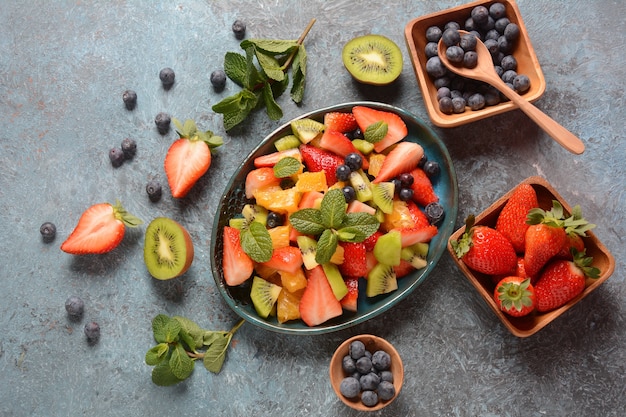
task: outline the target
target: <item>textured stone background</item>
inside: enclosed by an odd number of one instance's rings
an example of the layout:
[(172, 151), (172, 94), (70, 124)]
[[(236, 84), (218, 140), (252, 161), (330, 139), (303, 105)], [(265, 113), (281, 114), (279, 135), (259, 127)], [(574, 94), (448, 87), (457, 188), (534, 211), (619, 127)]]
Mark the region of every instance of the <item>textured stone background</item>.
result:
[[(133, 415), (300, 416), (357, 415), (334, 397), (326, 375), (331, 353), (342, 340), (356, 333), (374, 333), (390, 339), (405, 357), (406, 381), (400, 398), (378, 416), (626, 416), (626, 314), (624, 282), (625, 191), (624, 86), (626, 63), (623, 56), (626, 7), (623, 1), (519, 0), (519, 5), (547, 81), (547, 91), (536, 104), (586, 142), (586, 153), (577, 157), (565, 151), (518, 111), (454, 129), (435, 129), (447, 145), (456, 167), (460, 191), (459, 226), (468, 214), (479, 212), (526, 176), (544, 175), (569, 203), (580, 205), (618, 262), (613, 276), (592, 295), (534, 336), (521, 340), (509, 334), (445, 254), (430, 279), (405, 301), (370, 322), (331, 335), (302, 338), (271, 333), (246, 325), (239, 331), (222, 372), (216, 376), (199, 367), (188, 381), (170, 389), (154, 386), (142, 358), (152, 343), (150, 320), (159, 313), (186, 315), (208, 328), (227, 329), (237, 320), (216, 290), (210, 271), (209, 246), (211, 226), (221, 192), (240, 159), (267, 134), (288, 119), (326, 105), (357, 100), (381, 101), (404, 108), (428, 120), (403, 40), (404, 26), (413, 18), (463, 3), (459, 1), (243, 1), (3, 1), (0, 10), (0, 204), (2, 265), (0, 318), (0, 416)], [(305, 42), (309, 54), (308, 85), (303, 104), (298, 108), (285, 96), (280, 99), (285, 119), (272, 123), (261, 112), (227, 135), (210, 106), (238, 89), (230, 82), (222, 94), (212, 92), (208, 74), (222, 65), (224, 53), (240, 49), (229, 27), (237, 17), (248, 22), (248, 37), (295, 39), (313, 16), (318, 20)], [(129, 211), (145, 219), (167, 214), (187, 225), (196, 245), (196, 261), (184, 278), (166, 284), (149, 278), (142, 262), (142, 232), (130, 233), (117, 250), (99, 257), (72, 257), (57, 249), (87, 205), (118, 198)], [(185, 200), (175, 202), (167, 193), (159, 204), (150, 204), (143, 189), (151, 177), (166, 182), (161, 164), (170, 141), (157, 133), (152, 120), (160, 110), (195, 121), (227, 138), (208, 173)], [(405, 55), (404, 73), (392, 88), (365, 88), (354, 83), (340, 63), (341, 46), (350, 38), (370, 32), (384, 34), (399, 43)], [(102, 340), (93, 348), (85, 343), (81, 324), (68, 321), (62, 304), (73, 293), (86, 300), (86, 319), (100, 322)], [(113, 170), (106, 151), (127, 136), (138, 140), (138, 154), (133, 161)], [(59, 234), (54, 244), (43, 244), (38, 230), (42, 221), (55, 221)], [(176, 85), (167, 93), (161, 87), (157, 72), (166, 65), (176, 69)], [(137, 110), (125, 111), (120, 94), (129, 87), (140, 95)]]

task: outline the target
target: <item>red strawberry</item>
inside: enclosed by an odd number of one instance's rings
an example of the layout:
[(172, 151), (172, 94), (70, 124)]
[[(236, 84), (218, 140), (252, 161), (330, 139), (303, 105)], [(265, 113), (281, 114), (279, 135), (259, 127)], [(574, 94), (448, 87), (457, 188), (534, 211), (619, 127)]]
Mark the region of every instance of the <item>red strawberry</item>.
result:
[(112, 250), (119, 245), (125, 235), (125, 226), (136, 227), (143, 223), (143, 221), (127, 212), (118, 200), (114, 206), (108, 203), (102, 203), (96, 204), (88, 208), (80, 217), (78, 223), (68, 238), (62, 244), (60, 248), (65, 252), (78, 255), (83, 254), (100, 254), (108, 252)]
[(529, 226), (526, 222), (528, 211), (539, 206), (536, 191), (530, 184), (520, 184), (515, 190), (505, 205), (498, 216), (495, 228), (510, 240), (517, 253), (523, 253), (525, 249), (525, 233)]
[(568, 260), (572, 260), (573, 256), (571, 250), (574, 249), (578, 252), (581, 252), (585, 250), (585, 244), (581, 236), (577, 234), (573, 233), (574, 234), (567, 234), (567, 238), (564, 245), (559, 252), (555, 255), (556, 257)]
[(430, 225), (429, 219), (423, 211), (416, 205), (414, 201), (410, 200), (405, 203), (407, 203), (407, 207), (412, 218), (415, 224), (414, 228), (419, 228), (424, 227)]
[(281, 271), (285, 271), (294, 274), (303, 264), (302, 254), (299, 248), (291, 246), (282, 247), (274, 249), (270, 260), (262, 263), (262, 265)]
[(325, 274), (322, 267), (318, 265), (314, 268), (306, 271), (306, 276), (308, 281), (299, 304), (299, 310), (301, 315), (301, 319), (309, 326), (313, 327), (323, 323), (334, 317), (340, 316), (343, 312), (341, 304), (336, 298)]
[(537, 310), (540, 312), (546, 312), (560, 307), (573, 299), (583, 292), (585, 288), (586, 277), (594, 278), (598, 278), (600, 271), (596, 268), (591, 266), (592, 261), (592, 257), (585, 257), (585, 252), (575, 252), (574, 261), (570, 261), (559, 259), (555, 259), (549, 262), (544, 269), (535, 285), (535, 289), (537, 300)]
[(198, 131), (194, 122), (190, 120), (185, 121), (184, 127), (177, 119), (172, 119), (173, 123), (177, 126), (180, 138), (172, 143), (166, 155), (164, 163), (164, 167), (170, 189), (173, 197), (178, 198), (185, 197), (193, 186), (207, 171), (211, 164), (211, 148), (221, 145), (222, 141), (221, 137), (213, 136), (212, 132), (208, 131), (204, 132)]
[(413, 190), (413, 201), (423, 207), (427, 206), (429, 203), (438, 202), (439, 198), (435, 192), (432, 183), (430, 179), (422, 169), (417, 168), (410, 172), (414, 179), (413, 183), (411, 187)]
[(336, 112), (327, 112), (324, 117), (324, 123), (327, 131), (329, 130), (344, 133), (351, 132), (357, 129), (358, 125), (354, 116), (352, 113)]
[(366, 248), (364, 243), (341, 242), (339, 243), (344, 249), (344, 262), (338, 266), (343, 276), (362, 277), (366, 276), (368, 271), (366, 257)]
[(279, 185), (282, 179), (275, 177), (273, 168), (267, 167), (261, 167), (263, 168), (258, 168), (251, 171), (247, 174), (245, 184), (245, 192), (246, 198), (252, 199), (254, 196), (254, 192), (260, 189), (265, 187)]
[(262, 167), (273, 167), (277, 162), (283, 158), (288, 157), (292, 157), (297, 159), (301, 161), (302, 157), (298, 148), (290, 148), (282, 151), (278, 151), (255, 158), (254, 163), (255, 167), (259, 168)]
[(396, 275), (396, 278), (400, 278), (405, 276), (415, 270), (415, 268), (412, 264), (407, 261), (403, 260), (401, 260), (399, 265), (393, 267), (394, 271)]
[(339, 301), (344, 309), (349, 311), (356, 312), (357, 311), (358, 289), (358, 278), (352, 277), (348, 277), (344, 279), (349, 292)]
[(371, 183), (377, 183), (390, 180), (403, 173), (409, 172), (416, 168), (424, 153), (422, 146), (416, 143), (410, 142), (401, 142), (394, 147), (385, 158), (378, 174)]
[(407, 136), (408, 130), (405, 123), (397, 114), (389, 112), (378, 110), (363, 106), (355, 106), (352, 110), (354, 116), (362, 132), (365, 132), (370, 125), (381, 121), (387, 123), (387, 135), (380, 141), (375, 144), (374, 148), (376, 152), (381, 152), (388, 147), (400, 141)]
[(527, 230), (525, 236), (525, 250), (524, 255), (525, 271), (529, 277), (535, 278), (543, 266), (553, 257), (560, 252), (567, 239), (563, 217), (563, 209), (556, 199), (553, 203), (553, 208), (547, 212), (542, 209), (538, 208), (533, 209), (529, 212), (527, 221), (530, 226)]
[(383, 235), (383, 234), (384, 233), (379, 230), (375, 232), (363, 241), (363, 243), (365, 246), (367, 252), (369, 252), (373, 251), (375, 245), (379, 237)]
[(253, 275), (254, 269), (254, 264), (251, 258), (243, 250), (240, 243), (240, 230), (229, 226), (225, 226), (223, 232), (223, 264), (222, 264), (224, 279), (227, 285), (232, 286), (240, 285)]
[(562, 258), (569, 260), (573, 259), (571, 248), (575, 249), (577, 252), (581, 252), (585, 250), (585, 244), (583, 240), (583, 237), (587, 236), (586, 232), (595, 227), (595, 224), (588, 223), (582, 216), (582, 211), (579, 205), (576, 205), (572, 210), (572, 215), (565, 220), (565, 229), (567, 236), (567, 241), (556, 256)]
[(401, 234), (401, 245), (403, 248), (412, 245), (416, 243), (426, 243), (430, 241), (438, 232), (438, 228), (433, 225), (429, 225), (421, 227), (404, 228), (398, 229)]
[(536, 299), (535, 298), (535, 290), (530, 282), (530, 279), (526, 279), (515, 276), (509, 276), (498, 282), (494, 291), (494, 298), (496, 303), (501, 310), (510, 315), (516, 317), (524, 316), (530, 314), (535, 308)]
[[(518, 256), (517, 261), (517, 266), (515, 270), (512, 274), (510, 274), (512, 276), (516, 276), (520, 278), (531, 278), (526, 275), (526, 274), (524, 266), (524, 260), (523, 256)], [(501, 275), (503, 274), (499, 275), (491, 275), (492, 281), (495, 285), (496, 284), (504, 278), (506, 278), (509, 274)]]
[(466, 265), (475, 271), (490, 275), (511, 274), (515, 270), (517, 262), (517, 256), (510, 242), (499, 231), (487, 226), (474, 226), (474, 215), (469, 215), (466, 221), (465, 232), (458, 241), (452, 241), (450, 242), (458, 258), (463, 260)]
[(332, 152), (309, 145), (304, 144), (299, 147), (301, 152), (303, 161), (309, 171), (314, 172), (324, 171), (327, 179), (327, 184), (330, 186), (337, 182), (336, 175), (336, 167), (344, 163), (344, 158)]
[(368, 169), (369, 165), (367, 158), (359, 151), (356, 148), (350, 139), (338, 131), (326, 130), (322, 135), (317, 145), (322, 148), (332, 152), (344, 158), (351, 153), (356, 153), (360, 155), (362, 160), (362, 169)]

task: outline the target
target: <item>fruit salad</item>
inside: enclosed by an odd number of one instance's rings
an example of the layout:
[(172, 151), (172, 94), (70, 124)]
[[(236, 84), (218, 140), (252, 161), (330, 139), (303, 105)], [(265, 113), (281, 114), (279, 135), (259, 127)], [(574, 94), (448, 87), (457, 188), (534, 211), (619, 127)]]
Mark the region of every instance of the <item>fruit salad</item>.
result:
[(440, 174), (438, 163), (428, 158), (420, 144), (403, 140), (409, 132), (405, 123), (396, 113), (356, 104), (350, 111), (328, 111), (321, 120), (302, 118), (291, 121), (291, 131), (273, 141), (275, 150), (253, 159), (253, 168), (245, 174), (246, 205), (221, 230), (223, 241), (222, 267), (224, 282), (228, 287), (247, 290), (256, 312), (263, 320), (274, 315), (280, 324), (299, 319), (308, 326), (317, 326), (339, 316), (359, 311), (359, 291), (364, 291), (366, 297), (382, 297), (398, 289), (398, 280), (417, 269), (426, 267), (430, 240), (437, 235), (445, 213), (432, 184)]

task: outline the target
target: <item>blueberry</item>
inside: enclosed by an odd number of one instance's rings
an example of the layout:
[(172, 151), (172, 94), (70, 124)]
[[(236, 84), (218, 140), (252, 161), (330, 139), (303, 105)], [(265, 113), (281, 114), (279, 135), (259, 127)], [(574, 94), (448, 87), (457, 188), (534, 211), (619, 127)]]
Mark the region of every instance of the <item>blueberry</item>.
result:
[(445, 215), (444, 209), (439, 202), (429, 203), (424, 209), (424, 212), (428, 219), (431, 224), (436, 225), (442, 221)]
[(455, 45), (457, 45), (460, 41), (460, 36), (459, 31), (451, 28), (445, 30), (442, 35), (442, 40), (445, 45), (449, 47)]
[(456, 114), (464, 113), (466, 104), (464, 97), (455, 97), (452, 99), (453, 111)]
[(162, 188), (160, 183), (154, 180), (150, 180), (146, 186), (146, 191), (150, 200), (150, 201), (155, 202), (159, 201), (162, 195)]
[(376, 392), (372, 391), (363, 391), (361, 394), (361, 400), (363, 404), (369, 407), (371, 407), (375, 406), (378, 402), (378, 396)]
[(385, 371), (380, 372), (379, 377), (380, 375), (381, 383), (384, 381), (385, 381), (393, 383), (393, 373), (390, 371), (387, 370)]
[(56, 225), (50, 222), (44, 222), (40, 227), (40, 234), (41, 234), (44, 241), (45, 242), (49, 242), (53, 241), (56, 235)]
[(374, 352), (372, 358), (372, 364), (374, 368), (378, 371), (383, 371), (388, 370), (391, 364), (391, 359), (390, 355), (386, 352), (382, 350), (377, 350), (379, 351)]
[(394, 185), (394, 192), (395, 194), (399, 194), (399, 193), (402, 188), (402, 184), (399, 178), (394, 178), (391, 180)]
[(484, 23), (480, 25), (479, 25), (481, 30), (484, 32), (486, 32), (495, 28), (495, 20), (490, 16), (488, 16), (487, 21)]
[(474, 51), (469, 51), (464, 54), (463, 59), (463, 65), (467, 68), (474, 68), (477, 66), (478, 62), (478, 56), (476, 52)]
[(474, 93), (476, 94), (472, 94), (468, 99), (467, 102), (469, 106), (472, 110), (479, 110), (485, 107), (485, 99), (483, 95), (479, 93)]
[(357, 360), (365, 355), (365, 346), (362, 341), (356, 340), (349, 345), (349, 353), (351, 357), (355, 360)]
[(506, 14), (506, 8), (504, 4), (502, 3), (496, 2), (498, 3), (493, 3), (489, 8), (489, 14), (496, 20), (505, 16)]
[(386, 381), (381, 381), (377, 389), (377, 392), (379, 397), (382, 401), (386, 401), (392, 399), (395, 395), (395, 389), (394, 385), (390, 382)]
[(479, 27), (477, 26), (479, 26), (471, 17), (467, 19), (464, 24), (464, 29), (469, 32), (478, 31)]
[(414, 193), (413, 189), (409, 188), (401, 188), (398, 194), (399, 199), (402, 201), (408, 201), (412, 200)]
[(127, 110), (132, 110), (136, 107), (137, 99), (137, 95), (135, 91), (131, 90), (125, 90), (122, 96), (123, 101)]
[(436, 26), (431, 26), (427, 28), (426, 33), (426, 38), (429, 42), (433, 42), (435, 43), (439, 41), (442, 35), (442, 32), (440, 28)]
[(497, 41), (498, 43), (499, 51), (505, 54), (507, 54), (511, 52), (513, 48), (513, 43), (508, 38), (503, 35), (499, 37)]
[(427, 58), (438, 56), (438, 44), (435, 42), (430, 42), (426, 44), (425, 49), (425, 54)]
[(76, 296), (69, 296), (65, 302), (65, 309), (68, 314), (71, 318), (79, 318), (83, 316), (84, 310), (84, 301), (80, 297)]
[(359, 373), (364, 374), (368, 373), (372, 368), (372, 361), (369, 357), (365, 356), (363, 356), (356, 360), (356, 368)]
[(356, 199), (356, 193), (355, 189), (351, 186), (346, 186), (342, 188), (342, 190), (346, 203), (350, 203)]
[(504, 82), (507, 83), (512, 84), (514, 79), (518, 75), (516, 71), (512, 70), (507, 70), (506, 72), (505, 70), (501, 77)]
[(210, 76), (210, 81), (213, 87), (216, 91), (220, 91), (224, 89), (225, 88), (226, 80), (226, 75), (224, 71), (220, 69), (213, 71)]
[(477, 39), (475, 35), (471, 34), (465, 34), (463, 35), (462, 35), (460, 40), (459, 45), (464, 51), (474, 51), (476, 48), (477, 43)]
[(283, 225), (284, 221), (284, 219), (282, 215), (276, 212), (272, 211), (270, 211), (267, 216), (266, 223), (268, 228), (272, 228)]
[(240, 40), (244, 38), (246, 31), (246, 25), (243, 21), (239, 20), (235, 20), (232, 25), (232, 30), (235, 35), (236, 38)]
[(349, 354), (345, 356), (344, 357), (342, 361), (342, 368), (346, 374), (354, 374), (356, 371), (356, 362)]
[(451, 91), (449, 87), (444, 87), (446, 86), (438, 88), (437, 93), (437, 98), (438, 100), (444, 97), (451, 97)]
[(403, 173), (398, 176), (402, 188), (409, 187), (414, 184), (414, 178), (412, 174), (408, 173)]
[(159, 77), (161, 81), (164, 88), (167, 89), (171, 88), (175, 81), (175, 74), (172, 68), (166, 67), (161, 70), (159, 74)]
[(500, 78), (501, 78), (504, 71), (500, 65), (494, 65), (494, 69)]
[(380, 378), (376, 373), (371, 372), (361, 376), (359, 380), (361, 389), (362, 391), (369, 390), (376, 390), (380, 382)]
[(136, 152), (137, 145), (135, 140), (129, 138), (125, 138), (121, 143), (121, 149), (124, 155), (125, 159), (131, 159), (135, 156)]
[(516, 71), (517, 69), (517, 61), (513, 55), (507, 55), (502, 58), (500, 65), (504, 71), (512, 70)]
[(447, 74), (447, 70), (441, 61), (438, 56), (433, 56), (427, 60), (426, 65), (426, 71), (431, 77), (436, 78), (442, 77)]
[(530, 80), (528, 76), (522, 74), (517, 76), (513, 79), (513, 85), (514, 89), (517, 93), (522, 94), (528, 91), (530, 87)]
[(484, 41), (484, 46), (488, 49), (492, 56), (497, 53), (499, 52), (499, 48), (497, 39), (488, 39)]
[(170, 126), (171, 118), (169, 114), (162, 112), (161, 112), (156, 115), (155, 119), (155, 123), (158, 131), (161, 135), (163, 135), (167, 134), (170, 128)]
[(462, 98), (463, 96), (462, 92), (460, 90), (456, 89), (452, 89), (450, 93), (450, 97), (453, 99), (458, 98)]
[(343, 379), (340, 384), (340, 391), (343, 396), (347, 398), (355, 398), (359, 395), (360, 391), (360, 385), (359, 381), (355, 378), (350, 376)]
[(336, 176), (337, 180), (342, 181), (348, 181), (349, 178), (352, 171), (350, 167), (349, 166), (345, 164), (340, 164), (336, 169)]
[(477, 6), (472, 9), (471, 13), (471, 17), (476, 24), (481, 26), (487, 24), (489, 16), (489, 11), (486, 7), (482, 6)]
[(496, 20), (495, 25), (495, 29), (498, 33), (503, 34), (504, 34), (506, 27), (511, 23), (509, 19), (505, 17)]
[(293, 188), (295, 185), (295, 181), (293, 178), (289, 177), (281, 180), (280, 185), (281, 189), (283, 189), (284, 190)]
[(519, 37), (520, 35), (520, 30), (518, 25), (514, 23), (509, 23), (506, 27), (504, 31), (504, 37), (513, 44)]
[(433, 178), (437, 176), (440, 172), (440, 167), (438, 162), (432, 160), (428, 160), (424, 165), (423, 169), (427, 176), (431, 178)]
[(464, 51), (461, 47), (456, 45), (452, 45), (446, 49), (446, 56), (449, 61), (455, 64), (459, 64), (459, 63), (463, 62)]
[(109, 158), (113, 167), (118, 167), (122, 165), (124, 161), (125, 158), (122, 149), (118, 148), (111, 148), (109, 151)]
[(84, 325), (84, 332), (87, 338), (87, 339), (90, 343), (94, 343), (98, 341), (100, 337), (100, 327), (98, 323), (94, 322), (90, 322)]
[(444, 87), (449, 87), (451, 83), (451, 78), (448, 76), (441, 76), (443, 77), (436, 78), (433, 82), (434, 85), (436, 89), (438, 89)]
[(358, 153), (352, 152), (354, 153), (350, 153), (345, 157), (344, 162), (352, 171), (355, 171), (361, 168), (363, 163), (362, 158)]
[(453, 113), (453, 109), (452, 100), (450, 97), (444, 97), (439, 100), (439, 110), (445, 114), (451, 114)]
[(461, 28), (460, 24), (458, 22), (454, 21), (450, 21), (446, 23), (444, 27), (444, 30), (451, 29), (456, 30), (460, 30)]
[(486, 40), (491, 39), (496, 40), (500, 37), (502, 33), (495, 29), (491, 29), (485, 34), (484, 39)]
[(494, 89), (490, 89), (484, 93), (485, 100), (486, 106), (493, 106), (499, 104), (501, 101), (500, 97), (500, 93), (498, 90)]

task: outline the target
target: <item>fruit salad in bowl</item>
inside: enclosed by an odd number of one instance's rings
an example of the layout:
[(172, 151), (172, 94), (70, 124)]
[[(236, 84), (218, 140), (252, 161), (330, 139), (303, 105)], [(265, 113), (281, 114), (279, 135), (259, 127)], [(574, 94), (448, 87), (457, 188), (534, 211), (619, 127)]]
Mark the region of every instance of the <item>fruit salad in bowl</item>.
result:
[(406, 297), (429, 276), (445, 249), (447, 241), (453, 230), (458, 208), (458, 190), (456, 176), (450, 157), (443, 143), (423, 121), (404, 110), (385, 104), (369, 102), (355, 102), (342, 104), (307, 113), (285, 124), (266, 137), (245, 159), (226, 187), (213, 227), (211, 245), (213, 277), (222, 295), (231, 308), (244, 319), (265, 329), (286, 333), (319, 334), (346, 328), (381, 314)]

